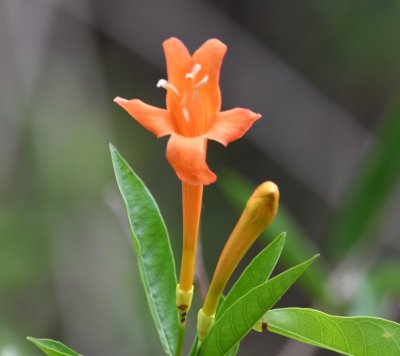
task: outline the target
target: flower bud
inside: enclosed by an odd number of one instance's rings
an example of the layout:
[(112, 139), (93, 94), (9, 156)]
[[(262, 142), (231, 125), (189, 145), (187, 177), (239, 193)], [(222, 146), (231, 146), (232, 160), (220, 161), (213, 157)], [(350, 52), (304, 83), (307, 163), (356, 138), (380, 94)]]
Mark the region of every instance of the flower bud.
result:
[[(279, 189), (275, 183), (268, 181), (257, 187), (248, 201), (244, 210), (240, 218), (230, 236), (219, 258), (214, 274), (202, 311), (203, 314), (211, 317), (215, 315), (216, 309), (219, 301), (227, 282), (234, 270), (245, 254), (261, 233), (274, 219), (278, 210), (279, 196)], [(201, 335), (205, 335), (204, 329)]]

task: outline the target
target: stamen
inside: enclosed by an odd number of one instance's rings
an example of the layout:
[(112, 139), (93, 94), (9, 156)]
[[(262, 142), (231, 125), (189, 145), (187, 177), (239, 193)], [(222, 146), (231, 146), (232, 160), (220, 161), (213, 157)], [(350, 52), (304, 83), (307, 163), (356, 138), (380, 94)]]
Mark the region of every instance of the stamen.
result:
[(167, 89), (167, 86), (168, 82), (164, 79), (160, 79), (157, 83), (156, 85), (158, 89), (159, 88), (162, 87), (162, 88)]
[(183, 107), (182, 110), (183, 116), (186, 122), (188, 123), (190, 121), (190, 117), (188, 109), (185, 107)]
[(171, 84), (167, 81), (164, 79), (160, 79), (157, 83), (156, 85), (158, 89), (159, 88), (161, 87), (164, 88), (166, 90), (170, 89), (171, 90), (178, 96), (179, 96), (179, 92), (175, 86)]
[(190, 73), (186, 73), (185, 78), (192, 79), (194, 79), (201, 69), (201, 65), (199, 64), (195, 64), (191, 72)]
[(195, 89), (198, 89), (205, 85), (208, 81), (208, 75), (206, 75), (201, 79), (202, 80), (195, 85)]

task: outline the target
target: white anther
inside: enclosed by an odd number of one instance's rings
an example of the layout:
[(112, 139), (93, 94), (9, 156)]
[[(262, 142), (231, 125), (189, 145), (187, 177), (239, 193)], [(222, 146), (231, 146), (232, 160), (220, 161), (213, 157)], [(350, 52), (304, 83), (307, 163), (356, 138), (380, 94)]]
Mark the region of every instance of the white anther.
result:
[(159, 88), (162, 87), (162, 88), (167, 89), (167, 86), (168, 82), (164, 79), (160, 79), (157, 83), (156, 85), (158, 89)]
[(205, 85), (208, 81), (208, 75), (207, 75), (203, 77), (200, 82), (199, 82), (195, 85), (195, 89), (198, 89)]
[(189, 112), (187, 108), (185, 107), (183, 107), (182, 110), (183, 116), (186, 122), (188, 123), (190, 120)]
[(201, 65), (199, 64), (195, 64), (191, 72), (190, 73), (186, 73), (185, 78), (187, 78), (194, 79), (201, 69)]
[(176, 87), (164, 79), (160, 79), (157, 83), (156, 85), (159, 89), (161, 87), (165, 89), (166, 90), (170, 89), (171, 90), (178, 96), (179, 96), (179, 93)]

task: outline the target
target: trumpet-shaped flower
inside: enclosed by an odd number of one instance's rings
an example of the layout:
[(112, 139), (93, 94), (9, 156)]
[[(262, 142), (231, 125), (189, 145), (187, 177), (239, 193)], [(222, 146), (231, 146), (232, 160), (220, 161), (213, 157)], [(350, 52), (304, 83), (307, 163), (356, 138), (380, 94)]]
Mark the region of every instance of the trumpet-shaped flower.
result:
[(213, 140), (225, 145), (241, 137), (260, 116), (247, 109), (237, 108), (221, 112), (221, 98), (219, 86), (219, 78), (222, 61), (226, 51), (226, 46), (217, 39), (211, 39), (207, 41), (191, 56), (182, 42), (176, 38), (170, 38), (163, 43), (167, 66), (168, 80), (162, 79), (158, 81), (157, 86), (166, 89), (166, 109), (159, 108), (145, 103), (138, 99), (128, 100), (118, 97), (113, 100), (121, 106), (142, 125), (158, 137), (170, 135), (167, 147), (167, 158), (181, 181), (191, 185), (207, 185), (212, 183), (216, 180), (216, 176), (209, 168), (206, 162), (206, 155), (207, 139)]
[(222, 61), (226, 51), (226, 46), (217, 39), (211, 39), (207, 41), (191, 56), (182, 42), (176, 38), (170, 38), (163, 43), (167, 66), (168, 80), (162, 79), (158, 80), (157, 87), (166, 89), (166, 109), (156, 107), (147, 104), (138, 99), (128, 100), (118, 97), (113, 100), (122, 107), (142, 125), (158, 137), (170, 135), (167, 147), (166, 157), (182, 183), (183, 229), (183, 237), (182, 256), (179, 283), (177, 287), (177, 297), (176, 301), (181, 323), (185, 323), (187, 313), (190, 307), (193, 291), (193, 283), (197, 242), (203, 191), (203, 186), (213, 183), (216, 179), (216, 175), (210, 170), (206, 162), (207, 139), (213, 140), (225, 145), (241, 137), (251, 126), (261, 116), (247, 109), (237, 108), (221, 112), (221, 96), (219, 86), (219, 78)]

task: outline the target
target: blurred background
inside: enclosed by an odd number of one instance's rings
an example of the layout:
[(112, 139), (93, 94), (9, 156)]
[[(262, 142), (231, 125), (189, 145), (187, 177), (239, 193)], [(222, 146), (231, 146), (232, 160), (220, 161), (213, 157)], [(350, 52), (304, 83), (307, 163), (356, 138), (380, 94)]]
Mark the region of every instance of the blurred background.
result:
[[(145, 302), (125, 214), (112, 171), (107, 143), (112, 142), (151, 189), (166, 220), (177, 260), (180, 256), (181, 223), (180, 184), (165, 158), (165, 139), (157, 140), (111, 101), (114, 97), (139, 98), (154, 105), (164, 106), (165, 92), (155, 87), (158, 79), (167, 77), (161, 42), (172, 35), (181, 38), (192, 52), (208, 38), (217, 37), (229, 46), (221, 77), (223, 108), (242, 106), (264, 114), (245, 137), (225, 148), (211, 142), (207, 162), (220, 179), (205, 192), (202, 226), (203, 253), (207, 272), (211, 274), (222, 247), (253, 187), (267, 178), (279, 184), (283, 201), (278, 219), (250, 252), (253, 256), (280, 231), (288, 231), (287, 244), (278, 271), (321, 252), (320, 260), (280, 302), (278, 306), (312, 306), (333, 314), (382, 316), (400, 322), (400, 64), (400, 2), (396, 0), (337, 1), (181, 0), (0, 0), (0, 356), (39, 355), (25, 339), (26, 335), (58, 339), (85, 355), (161, 355)], [(251, 332), (242, 344), (239, 355), (333, 355), (273, 334)]]

